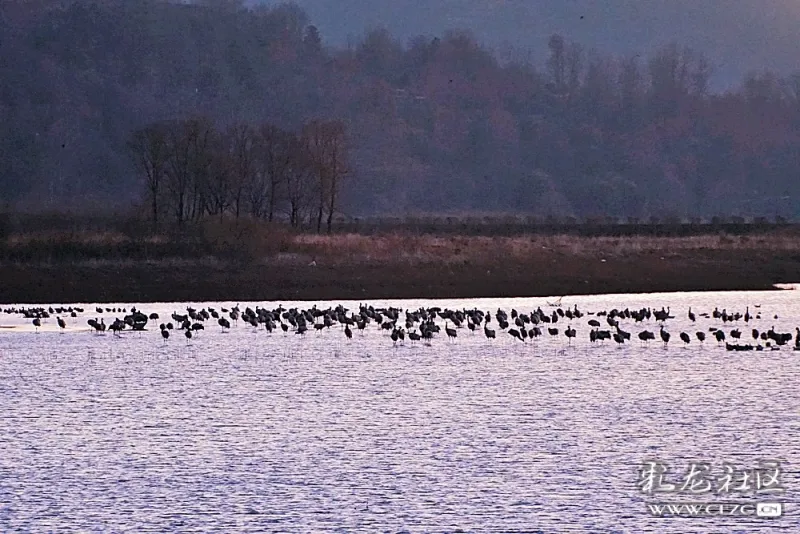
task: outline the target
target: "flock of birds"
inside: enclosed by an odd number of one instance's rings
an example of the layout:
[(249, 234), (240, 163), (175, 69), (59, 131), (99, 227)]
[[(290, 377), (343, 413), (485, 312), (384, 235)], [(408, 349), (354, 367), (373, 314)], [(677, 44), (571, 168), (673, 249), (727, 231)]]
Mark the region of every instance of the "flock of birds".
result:
[[(576, 306), (544, 312), (541, 307), (528, 312), (498, 309), (493, 312), (476, 309), (452, 309), (433, 307), (411, 310), (389, 307), (375, 307), (361, 304), (356, 310), (349, 310), (342, 305), (321, 309), (314, 306), (307, 309), (278, 307), (273, 309), (259, 307), (240, 309), (239, 305), (229, 308), (206, 307), (199, 309), (187, 307), (184, 313), (173, 312), (166, 322), (162, 322), (158, 313), (145, 313), (135, 308), (96, 308), (97, 315), (114, 314), (114, 320), (107, 324), (104, 317), (87, 319), (90, 330), (102, 334), (109, 331), (117, 336), (126, 331), (148, 331), (148, 325), (158, 323), (158, 330), (165, 343), (178, 332), (189, 341), (212, 324), (225, 332), (242, 324), (254, 329), (261, 329), (269, 333), (304, 335), (309, 331), (340, 330), (348, 340), (370, 328), (380, 328), (394, 344), (420, 341), (428, 344), (441, 335), (442, 328), (437, 322), (443, 320), (444, 334), (450, 342), (456, 342), (461, 331), (495, 340), (500, 332), (522, 343), (535, 342), (541, 338), (559, 338), (571, 345), (578, 335), (576, 325), (587, 324), (590, 344), (612, 342), (621, 346), (632, 341), (632, 333), (624, 328), (644, 324), (634, 336), (644, 345), (658, 338), (665, 348), (674, 339), (666, 327), (667, 321), (674, 318), (669, 308), (614, 309), (595, 312), (583, 312)], [(766, 330), (755, 328), (762, 318), (759, 310), (752, 315), (748, 306), (744, 313), (715, 309), (710, 313), (695, 314), (690, 307), (686, 316), (693, 325), (699, 317), (717, 320), (720, 325), (692, 332), (680, 331), (677, 338), (684, 347), (694, 343), (715, 342), (730, 351), (777, 350), (784, 346), (793, 346), (794, 350), (800, 350), (800, 327), (794, 332), (777, 332), (773, 326)], [(37, 332), (43, 323), (54, 316), (61, 331), (67, 328), (67, 317), (71, 322), (85, 312), (82, 307), (56, 307), (9, 308), (2, 310), (7, 314), (18, 314), (29, 320)]]

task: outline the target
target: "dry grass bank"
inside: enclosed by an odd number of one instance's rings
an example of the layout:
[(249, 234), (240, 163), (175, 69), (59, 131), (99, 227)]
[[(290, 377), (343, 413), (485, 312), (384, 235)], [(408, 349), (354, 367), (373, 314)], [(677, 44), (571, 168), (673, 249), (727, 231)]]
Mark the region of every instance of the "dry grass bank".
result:
[(196, 301), (213, 300), (315, 300), (405, 298), (455, 298), (710, 290), (769, 289), (776, 283), (800, 282), (800, 234), (784, 231), (744, 235), (714, 234), (681, 237), (540, 235), (500, 236), (417, 235), (406, 233), (312, 235), (292, 232), (281, 226), (237, 226), (214, 225), (194, 229), (193, 233), (150, 237), (132, 236), (122, 232), (31, 232), (14, 234), (0, 241), (0, 303)]
[(473, 236), (465, 237), (415, 236), (398, 234), (378, 235), (341, 234), (337, 235), (300, 235), (292, 237), (290, 248), (295, 252), (337, 263), (440, 263), (467, 262), (483, 264), (501, 261), (524, 261), (543, 256), (557, 255), (590, 258), (625, 257), (657, 253), (671, 255), (710, 251), (733, 251), (743, 253), (800, 253), (800, 237), (782, 234), (754, 236), (713, 235), (682, 237), (582, 237), (566, 235), (507, 237), (493, 237)]
[(526, 262), (548, 257), (596, 258), (600, 259), (625, 258), (657, 254), (671, 257), (711, 252), (720, 253), (733, 252), (745, 255), (762, 254), (800, 254), (800, 235), (778, 231), (764, 234), (746, 235), (715, 234), (680, 237), (613, 236), (585, 237), (570, 235), (533, 235), (509, 237), (418, 235), (399, 233), (367, 235), (353, 233), (326, 235), (295, 233), (280, 225), (232, 224), (207, 223), (191, 234), (150, 236), (135, 238), (120, 232), (58, 232), (50, 231), (13, 234), (0, 243), (0, 261), (20, 263), (48, 262), (53, 263), (65, 262), (162, 261), (169, 262), (208, 259), (260, 264), (307, 264), (312, 260), (334, 265), (380, 264), (384, 265), (465, 264), (491, 265), (506, 262)]

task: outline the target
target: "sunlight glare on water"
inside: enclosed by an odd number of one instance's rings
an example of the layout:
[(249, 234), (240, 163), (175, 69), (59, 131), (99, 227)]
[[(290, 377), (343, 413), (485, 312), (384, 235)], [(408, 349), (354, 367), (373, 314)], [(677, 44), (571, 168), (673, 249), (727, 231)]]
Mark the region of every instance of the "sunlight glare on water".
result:
[[(696, 314), (719, 310), (761, 312), (761, 320), (735, 323), (749, 342), (752, 327), (793, 333), (800, 322), (800, 307), (794, 291), (564, 297), (563, 308), (576, 306), (585, 313), (614, 308), (669, 307), (675, 318), (666, 322), (672, 338), (666, 350), (658, 339), (642, 347), (635, 334), (645, 328), (658, 333), (655, 321), (620, 324), (634, 334), (631, 344), (589, 344), (587, 316), (572, 322), (578, 334), (571, 347), (563, 335), (524, 344), (499, 331), (495, 341), (461, 327), (454, 343), (442, 333), (429, 345), (407, 341), (397, 346), (374, 324), (348, 341), (339, 326), (302, 336), (264, 331), (239, 322), (226, 334), (213, 322), (188, 343), (178, 331), (165, 343), (152, 321), (147, 332), (98, 335), (86, 329), (87, 318), (98, 317), (92, 304), (60, 334), (52, 316), (38, 333), (19, 315), (0, 316), (0, 337), (0, 531), (166, 532), (311, 532), (336, 530), (350, 532), (567, 532), (743, 532), (790, 531), (797, 522), (800, 450), (800, 353), (787, 346), (779, 351), (728, 352), (710, 336), (701, 349), (693, 333), (722, 323), (702, 316), (693, 326), (687, 317), (689, 305)], [(649, 498), (637, 489), (637, 471), (644, 460), (658, 458), (681, 472), (693, 461), (754, 467), (760, 459), (780, 459), (785, 495), (767, 500), (785, 502), (784, 518), (653, 519), (644, 509)], [(471, 308), (553, 312), (544, 298), (368, 302), (374, 306)], [(224, 307), (237, 303), (140, 304), (144, 313), (158, 312), (164, 322), (171, 312), (185, 313), (186, 305)], [(340, 303), (283, 303), (284, 307), (334, 306)], [(693, 335), (687, 349), (677, 336), (683, 330)], [(274, 308), (280, 303), (238, 303), (244, 306)], [(124, 314), (103, 313), (107, 323)]]

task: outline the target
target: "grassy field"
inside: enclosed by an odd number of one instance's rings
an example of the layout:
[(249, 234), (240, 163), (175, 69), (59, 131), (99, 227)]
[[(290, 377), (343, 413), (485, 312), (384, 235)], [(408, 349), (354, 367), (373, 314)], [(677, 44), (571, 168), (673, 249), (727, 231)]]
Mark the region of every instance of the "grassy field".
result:
[(424, 234), (394, 228), (378, 233), (338, 232), (328, 236), (291, 231), (283, 226), (216, 221), (200, 225), (182, 233), (152, 236), (122, 229), (69, 228), (36, 228), (8, 233), (0, 242), (0, 303), (204, 300), (289, 300), (405, 298), (422, 297), (546, 296), (571, 294), (697, 290), (770, 289), (774, 283), (800, 282), (800, 231), (792, 225), (753, 226), (750, 232), (731, 233), (719, 232), (655, 235), (651, 229), (625, 236), (533, 232), (519, 235), (455, 235), (445, 232)]
[(298, 232), (281, 225), (259, 224), (248, 222), (208, 222), (181, 234), (139, 235), (113, 230), (103, 231), (88, 229), (47, 229), (11, 233), (0, 241), (0, 261), (34, 263), (101, 261), (154, 261), (188, 259), (211, 259), (252, 263), (300, 263), (314, 260), (337, 264), (387, 263), (410, 264), (496, 263), (500, 258), (510, 261), (527, 261), (542, 255), (559, 255), (592, 258), (616, 257), (656, 253), (672, 255), (706, 251), (736, 251), (744, 254), (793, 253), (800, 251), (800, 228), (790, 226), (755, 228), (749, 233), (710, 232), (678, 236), (673, 231), (663, 235), (649, 235), (653, 229), (645, 228), (642, 235), (580, 235), (564, 233), (533, 233), (518, 235), (452, 235), (448, 233), (416, 233), (393, 229), (378, 233), (344, 233), (322, 234)]

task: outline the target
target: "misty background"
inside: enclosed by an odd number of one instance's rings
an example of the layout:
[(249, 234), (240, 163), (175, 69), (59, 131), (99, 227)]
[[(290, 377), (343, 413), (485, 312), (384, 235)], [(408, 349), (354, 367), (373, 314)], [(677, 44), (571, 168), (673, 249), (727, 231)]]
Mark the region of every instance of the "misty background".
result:
[[(543, 63), (547, 56), (547, 40), (551, 34), (558, 33), (587, 47), (618, 55), (640, 54), (643, 58), (659, 47), (675, 42), (704, 52), (716, 68), (710, 84), (713, 90), (733, 89), (749, 71), (769, 70), (784, 73), (800, 70), (800, 3), (796, 0), (631, 0), (444, 0), (433, 2), (410, 0), (379, 2), (368, 0), (297, 0), (332, 45), (341, 46), (358, 42), (366, 28), (385, 27), (398, 39), (407, 40), (419, 34), (440, 35), (450, 29), (470, 29), (481, 43), (499, 52), (530, 53), (534, 62)], [(277, 3), (251, 0), (248, 5)]]
[(347, 126), (350, 174), (342, 185), (341, 212), (348, 216), (435, 213), (509, 213), (587, 217), (707, 217), (720, 215), (796, 217), (800, 208), (800, 53), (800, 3), (787, 0), (751, 1), (620, 0), (612, 2), (556, 0), (445, 0), (437, 2), (342, 0), (299, 0), (292, 4), (214, 0), (193, 3), (152, 0), (69, 1), (65, 0), (7, 0), (0, 4), (0, 202), (8, 209), (138, 209), (146, 204), (144, 182), (127, 145), (133, 132), (157, 121), (205, 117), (219, 125), (271, 123), (293, 131), (312, 119), (341, 119)]

